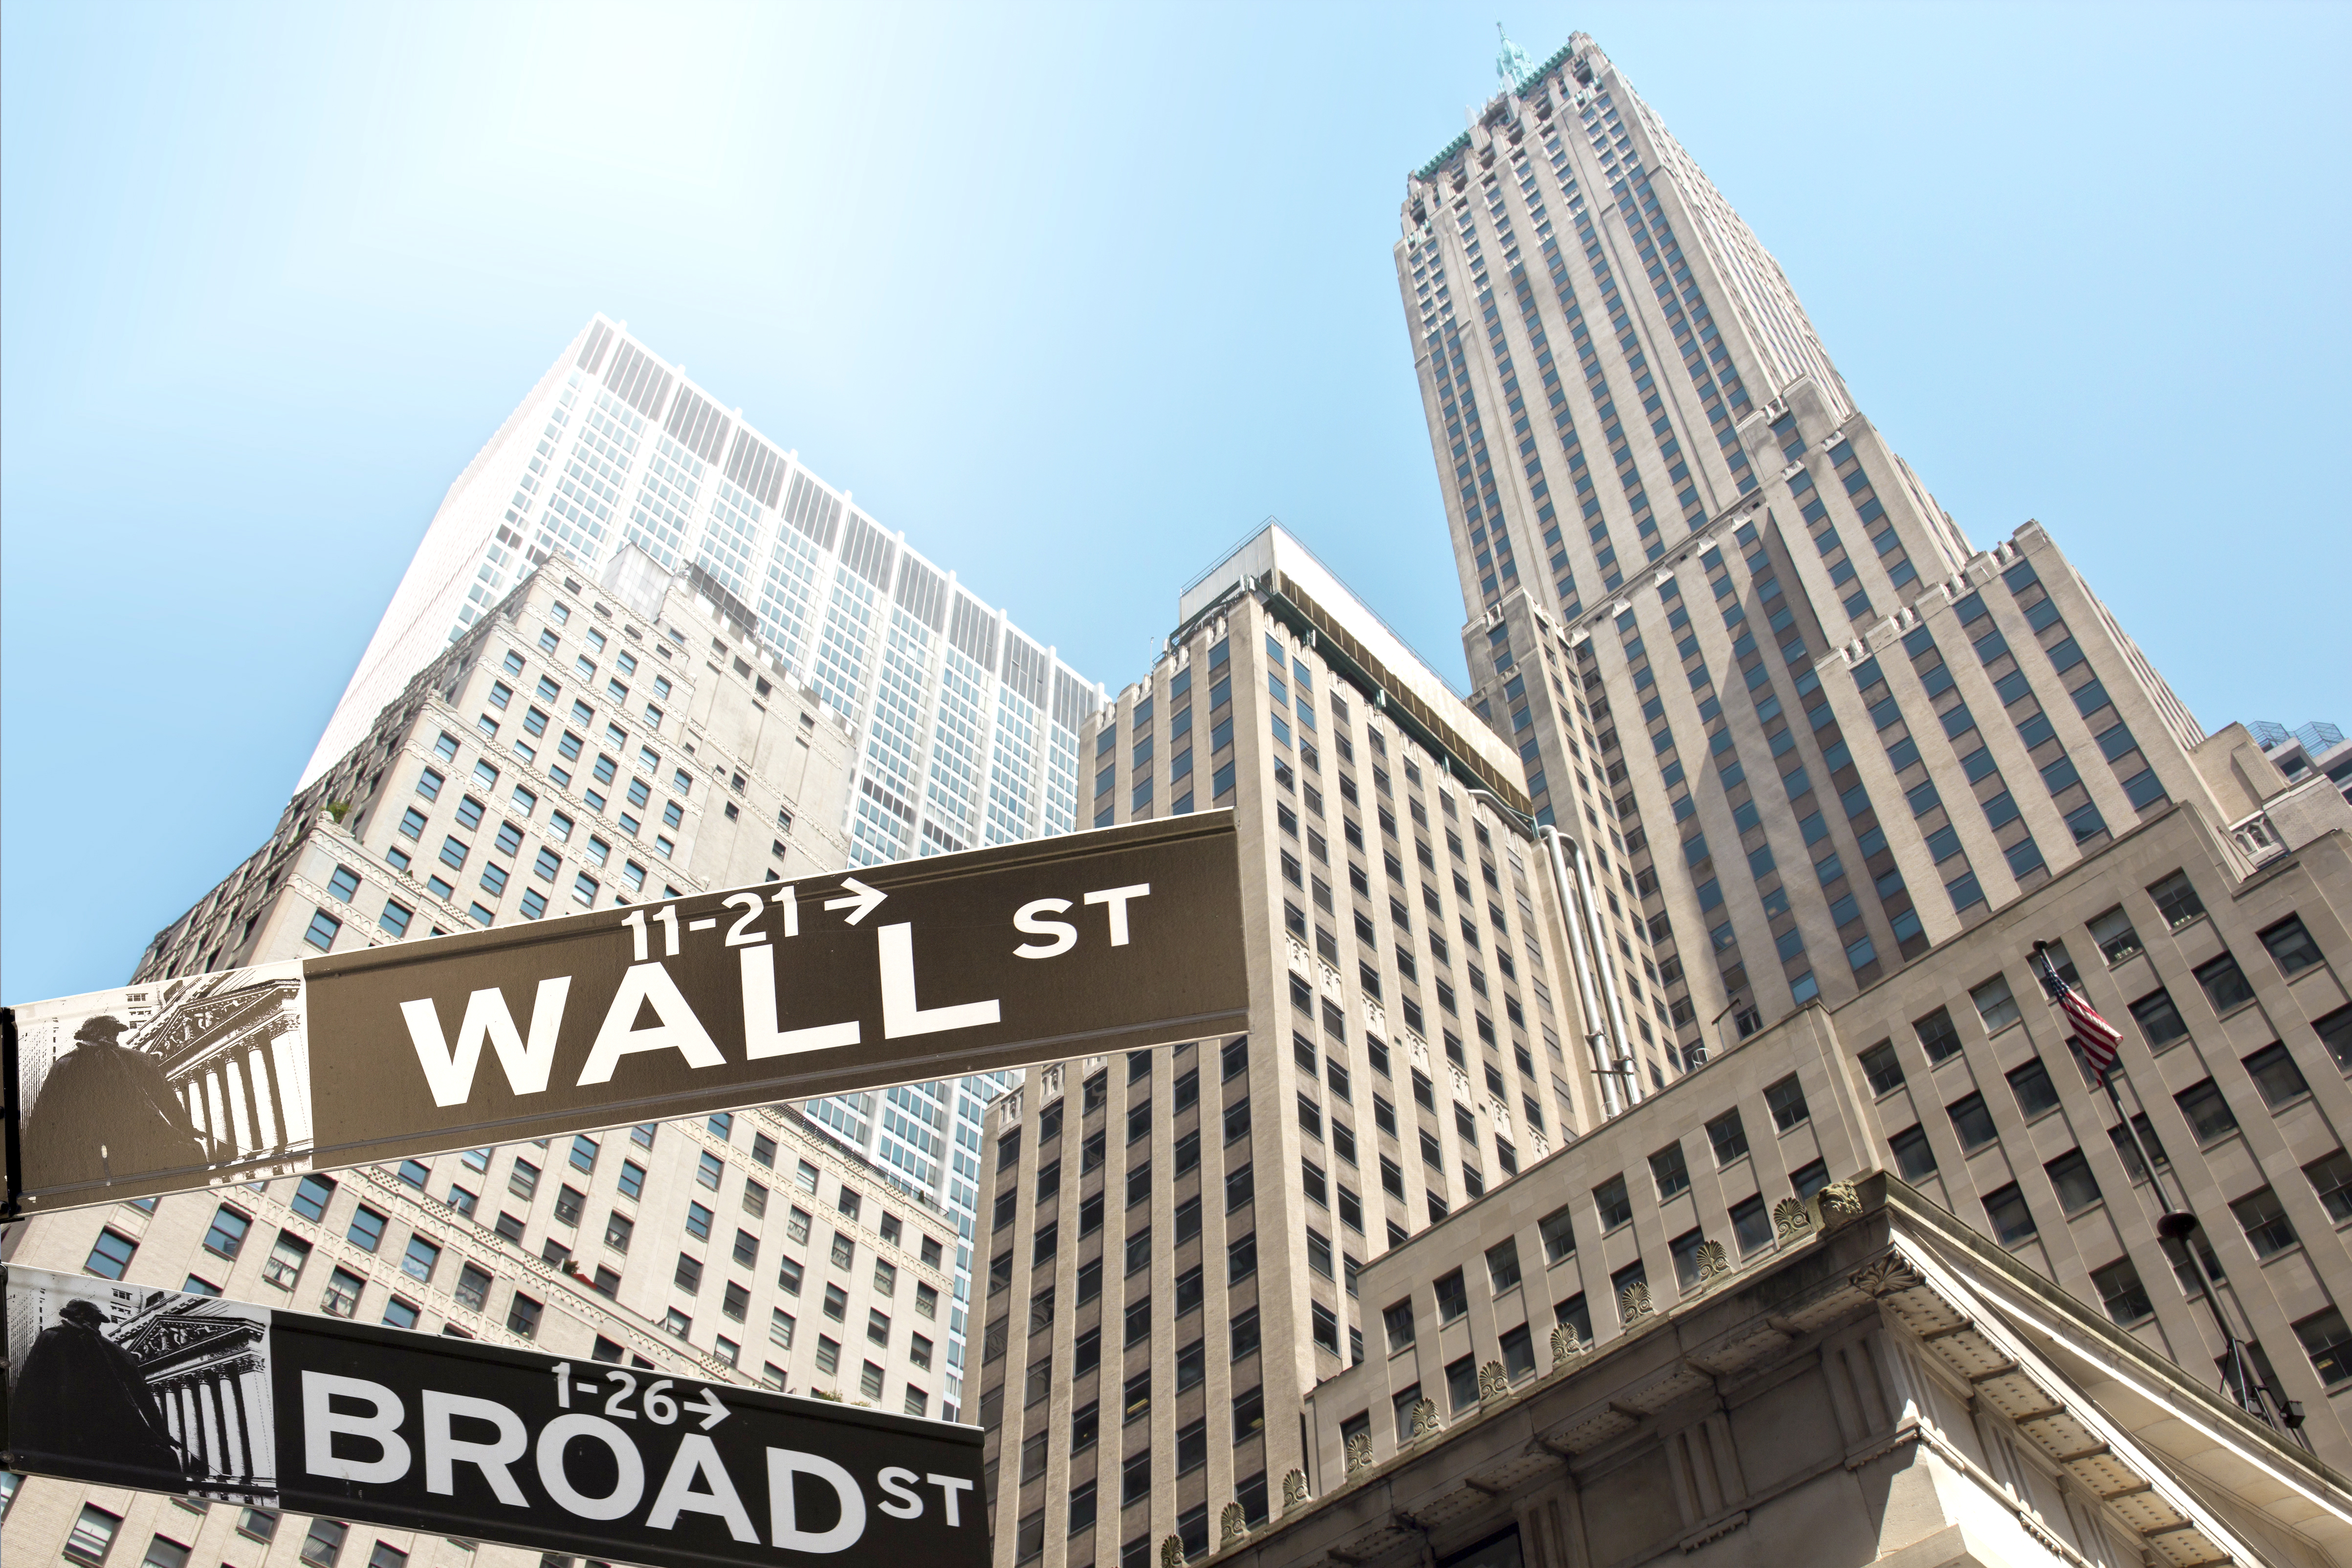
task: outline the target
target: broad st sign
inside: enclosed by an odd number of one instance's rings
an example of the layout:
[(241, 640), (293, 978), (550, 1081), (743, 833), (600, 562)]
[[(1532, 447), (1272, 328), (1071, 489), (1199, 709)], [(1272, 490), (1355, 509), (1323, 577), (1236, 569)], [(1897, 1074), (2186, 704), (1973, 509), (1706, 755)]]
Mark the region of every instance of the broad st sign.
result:
[(980, 1429), (586, 1361), (581, 1362), (105, 1280), (7, 1269), (8, 1342), (23, 1347), (10, 1365), (0, 1458), (16, 1471), (284, 1509), (336, 1519), (487, 1539), (566, 1554), (756, 1567), (916, 1560), (942, 1568), (981, 1568), (989, 1559)]
[(34, 1212), (270, 1174), (409, 1156), (1160, 1044), (1243, 1028), (1247, 1006), (1234, 821), (1221, 812), (399, 944), (10, 1009), (12, 1097), (23, 1105), (8, 1174), (22, 1209)]

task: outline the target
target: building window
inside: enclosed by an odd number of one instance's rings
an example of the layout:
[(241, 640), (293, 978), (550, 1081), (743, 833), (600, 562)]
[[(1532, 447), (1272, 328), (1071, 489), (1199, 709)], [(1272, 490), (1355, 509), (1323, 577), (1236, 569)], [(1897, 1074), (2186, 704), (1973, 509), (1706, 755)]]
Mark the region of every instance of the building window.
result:
[(1934, 1154), (1923, 1127), (1916, 1125), (1894, 1134), (1890, 1140), (1890, 1148), (1895, 1158), (1898, 1172), (1906, 1181), (1916, 1183), (1933, 1173), (1937, 1169)]
[(2352, 1378), (2352, 1331), (2339, 1310), (2331, 1309), (2296, 1322), (2294, 1328), (2324, 1385), (2332, 1390)]
[(2205, 908), (2184, 871), (2177, 870), (2147, 889), (2170, 930), (2177, 931), (2204, 915)]
[(363, 1280), (340, 1267), (332, 1270), (320, 1300), (320, 1310), (330, 1315), (350, 1318), (355, 1314), (363, 1288)]
[(2193, 973), (2217, 1014), (2225, 1014), (2253, 1000), (2254, 994), (2232, 954), (2225, 952), (2196, 967)]
[(2298, 1238), (2274, 1191), (2267, 1185), (2231, 1203), (2231, 1207), (2258, 1258), (2268, 1259), (2297, 1245)]
[(314, 1521), (299, 1552), (299, 1561), (312, 1568), (334, 1568), (349, 1532), (349, 1526), (341, 1521), (322, 1519)]
[(322, 909), (316, 910), (303, 938), (308, 944), (322, 952), (331, 951), (341, 929), (341, 921)]
[(2089, 931), (2110, 967), (2142, 952), (2143, 945), (2127, 914), (2120, 905), (2091, 919), (2088, 924)]
[(311, 1253), (311, 1244), (305, 1238), (290, 1231), (281, 1229), (265, 1264), (264, 1278), (267, 1282), (290, 1291), (294, 1288)]
[(1939, 1007), (1930, 1014), (1914, 1021), (1914, 1028), (1930, 1064), (1938, 1064), (1958, 1053), (1961, 1047), (1958, 1033), (1947, 1009)]
[(2129, 1008), (2152, 1049), (2158, 1048), (2186, 1036), (2188, 1028), (2168, 992), (2160, 988), (2129, 1004)]
[(337, 1184), (331, 1178), (315, 1174), (302, 1176), (289, 1205), (299, 1215), (314, 1222), (322, 1221), (327, 1204), (335, 1192)]
[(2087, 1161), (2078, 1148), (2045, 1163), (2045, 1170), (2063, 1210), (2070, 1217), (2101, 1200), (2101, 1192)]
[(2044, 1065), (2037, 1058), (2006, 1074), (2021, 1112), (2029, 1121), (2059, 1106), (2059, 1096)]
[(2201, 1146), (2237, 1131), (2239, 1123), (2214, 1080), (2208, 1078), (2177, 1094), (2175, 1099)]
[(1729, 1215), (1741, 1255), (1745, 1256), (1770, 1244), (1774, 1237), (1774, 1228), (1761, 1194), (1753, 1194), (1731, 1209)]
[(103, 1563), (121, 1524), (121, 1517), (90, 1504), (84, 1504), (63, 1547), (63, 1555), (72, 1561), (90, 1564)]
[(2020, 1020), (2021, 1013), (2005, 976), (1996, 975), (1971, 988), (1970, 994), (1988, 1034), (1995, 1034)]
[(1727, 1165), (1748, 1155), (1748, 1146), (1740, 1115), (1735, 1109), (1707, 1122), (1706, 1128), (1719, 1167)]
[(2126, 1257), (2092, 1273), (2092, 1281), (2113, 1322), (2127, 1327), (2153, 1317), (2153, 1306), (2133, 1263)]
[(2307, 1082), (2283, 1044), (2274, 1044), (2245, 1058), (2243, 1063), (2268, 1107), (2275, 1110), (2310, 1092)]
[(1983, 1202), (1995, 1237), (2004, 1245), (2016, 1245), (2036, 1235), (2036, 1226), (2029, 1206), (2017, 1184), (2012, 1183), (1989, 1194)]
[(1772, 1112), (1777, 1129), (1785, 1133), (1809, 1119), (1809, 1111), (1803, 1093), (1796, 1077), (1790, 1075), (1768, 1087), (1765, 1092), (1768, 1104)]
[(1859, 1061), (1874, 1094), (1882, 1097), (1903, 1086), (1906, 1080), (1899, 1060), (1890, 1040), (1882, 1042), (1861, 1054)]
[(2322, 954), (2299, 917), (2291, 915), (2284, 921), (2265, 929), (2258, 934), (2284, 974), (2291, 975), (2320, 963)]
[(101, 1230), (86, 1260), (86, 1272), (103, 1278), (114, 1279), (122, 1279), (137, 1247), (137, 1242), (108, 1227)]

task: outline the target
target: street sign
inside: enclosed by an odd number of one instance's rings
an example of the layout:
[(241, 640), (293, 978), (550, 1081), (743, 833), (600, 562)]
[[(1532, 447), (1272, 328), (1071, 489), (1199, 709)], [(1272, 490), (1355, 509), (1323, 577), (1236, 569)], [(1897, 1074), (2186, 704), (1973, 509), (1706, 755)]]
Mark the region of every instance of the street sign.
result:
[(989, 1558), (980, 1428), (414, 1332), (99, 1279), (13, 1268), (5, 1270), (8, 1396), (0, 1410), (0, 1461), (17, 1472), (289, 1510), (328, 1518), (491, 1540), (564, 1554), (757, 1568), (843, 1561), (919, 1561), (943, 1568), (983, 1568)]
[(381, 1161), (1154, 1045), (1245, 1027), (1247, 1000), (1234, 820), (1223, 811), (415, 942), (9, 1009), (9, 1192), (26, 1213), (334, 1166)]

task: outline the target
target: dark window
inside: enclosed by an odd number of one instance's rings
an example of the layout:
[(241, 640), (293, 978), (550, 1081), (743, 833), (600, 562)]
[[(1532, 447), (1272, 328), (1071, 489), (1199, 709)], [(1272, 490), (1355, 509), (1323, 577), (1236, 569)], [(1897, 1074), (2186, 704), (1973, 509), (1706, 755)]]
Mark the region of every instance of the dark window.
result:
[(1392, 1352), (1412, 1344), (1415, 1341), (1413, 1310), (1412, 1300), (1408, 1298), (1393, 1303), (1383, 1310), (1383, 1321), (1389, 1350)]
[(2160, 988), (2129, 1004), (2129, 1008), (2151, 1047), (2160, 1047), (2187, 1035), (2187, 1026), (2167, 991)]
[(2296, 1245), (2298, 1239), (2278, 1197), (2271, 1187), (2266, 1185), (2231, 1203), (2231, 1207), (2258, 1258), (2269, 1258)]
[(2340, 1311), (2333, 1308), (2298, 1321), (2293, 1326), (2324, 1385), (2332, 1389), (2352, 1379), (2352, 1331)]
[(2205, 914), (2205, 908), (2185, 872), (2177, 870), (2147, 889), (2171, 930), (2178, 930)]
[(2005, 1245), (2013, 1245), (2035, 1236), (2036, 1228), (2030, 1208), (2017, 1184), (2012, 1183), (1989, 1194), (1984, 1201), (1988, 1216), (1996, 1237)]
[(1573, 1253), (1576, 1247), (1571, 1208), (1564, 1205), (1538, 1221), (1539, 1233), (1545, 1247), (1547, 1263), (1556, 1264)]
[(2217, 1013), (2227, 1013), (2252, 1000), (2254, 994), (2233, 956), (2226, 952), (2192, 971)]
[(2284, 973), (2291, 975), (2321, 962), (2322, 954), (2299, 917), (2291, 917), (2264, 930), (2259, 935)]
[(1601, 1228), (1606, 1231), (1629, 1222), (1632, 1216), (1630, 1198), (1624, 1178), (1621, 1175), (1612, 1178), (1592, 1190)]
[(2080, 1150), (2074, 1149), (2045, 1163), (2045, 1170), (2063, 1212), (2071, 1216), (2098, 1202), (2101, 1196), (2100, 1190), (2087, 1161)]
[(1992, 1118), (1981, 1094), (1973, 1093), (1946, 1107), (1964, 1152), (1972, 1152), (1993, 1141), (1998, 1135)]
[(1718, 1165), (1727, 1165), (1747, 1155), (1749, 1148), (1739, 1114), (1735, 1109), (1709, 1121), (1705, 1125)]
[(1795, 1076), (1790, 1075), (1768, 1087), (1765, 1092), (1768, 1104), (1772, 1112), (1778, 1131), (1785, 1132), (1809, 1119), (1809, 1111), (1803, 1093)]
[(2340, 1225), (2352, 1221), (2352, 1155), (2340, 1148), (2321, 1159), (2305, 1165), (2303, 1169), (2315, 1194), (2331, 1218)]
[(2092, 1272), (2092, 1282), (2112, 1320), (2119, 1325), (2127, 1326), (2145, 1321), (2153, 1315), (2152, 1304), (2134, 1264), (2126, 1258)]
[(2234, 1132), (2240, 1124), (2213, 1079), (2209, 1078), (2175, 1095), (2175, 1099), (2200, 1145)]
[(1916, 1182), (1936, 1172), (1937, 1164), (1928, 1139), (1921, 1126), (1916, 1125), (1891, 1136), (1890, 1147), (1895, 1158), (1898, 1172), (1906, 1181)]
[(2043, 1064), (2037, 1058), (2009, 1072), (2007, 1077), (2021, 1112), (2030, 1120), (2059, 1105), (2059, 1096)]
[(1874, 1094), (1883, 1096), (1903, 1086), (1906, 1080), (1899, 1060), (1890, 1040), (1882, 1042), (1861, 1054), (1859, 1061)]
[(2308, 1083), (2283, 1044), (2276, 1043), (2243, 1059), (2243, 1064), (2261, 1093), (2267, 1106), (2274, 1110), (2309, 1092)]

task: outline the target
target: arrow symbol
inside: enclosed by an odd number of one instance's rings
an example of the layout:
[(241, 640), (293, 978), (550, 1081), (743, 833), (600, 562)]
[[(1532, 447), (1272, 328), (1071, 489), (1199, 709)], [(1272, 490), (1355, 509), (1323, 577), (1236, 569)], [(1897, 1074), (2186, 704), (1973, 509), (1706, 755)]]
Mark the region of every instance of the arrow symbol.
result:
[(684, 1406), (687, 1410), (700, 1410), (707, 1413), (699, 1424), (701, 1431), (709, 1431), (728, 1418), (731, 1413), (717, 1399), (714, 1390), (707, 1386), (700, 1390), (699, 1401), (686, 1401)]
[(824, 910), (852, 909), (853, 912), (846, 917), (846, 923), (856, 925), (887, 899), (887, 894), (855, 879), (845, 877), (843, 886), (851, 890), (850, 895), (827, 900), (822, 905)]

